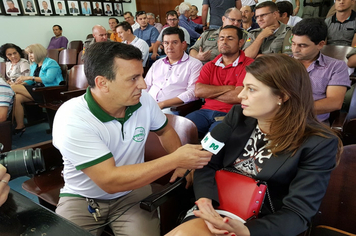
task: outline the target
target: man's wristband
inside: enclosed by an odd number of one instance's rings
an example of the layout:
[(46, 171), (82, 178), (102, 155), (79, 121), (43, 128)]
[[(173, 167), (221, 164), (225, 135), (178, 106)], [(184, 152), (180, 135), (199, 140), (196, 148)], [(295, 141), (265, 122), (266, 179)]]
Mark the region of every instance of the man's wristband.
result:
[(33, 82), (35, 82), (35, 76), (33, 76), (32, 79)]

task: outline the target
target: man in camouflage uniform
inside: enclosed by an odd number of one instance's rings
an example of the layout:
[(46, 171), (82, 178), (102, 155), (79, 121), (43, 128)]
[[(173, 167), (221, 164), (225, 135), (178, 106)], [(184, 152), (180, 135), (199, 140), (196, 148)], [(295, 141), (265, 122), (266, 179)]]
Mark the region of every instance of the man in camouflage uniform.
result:
[(248, 35), (248, 39), (247, 39), (243, 48), (247, 57), (255, 58), (261, 54), (278, 53), (291, 53), (291, 27), (282, 23), (277, 20), (278, 15), (279, 15), (277, 7), (275, 3), (271, 1), (267, 1), (260, 4), (256, 7), (256, 11), (255, 15), (256, 21), (259, 25), (260, 29), (251, 30)]

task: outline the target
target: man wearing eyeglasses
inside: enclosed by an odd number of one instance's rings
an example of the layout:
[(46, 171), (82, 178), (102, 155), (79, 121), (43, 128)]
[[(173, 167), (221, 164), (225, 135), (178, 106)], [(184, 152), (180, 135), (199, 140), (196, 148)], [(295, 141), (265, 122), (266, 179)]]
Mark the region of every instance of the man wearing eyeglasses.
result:
[[(189, 55), (198, 59), (204, 63), (213, 60), (216, 56), (220, 54), (218, 48), (217, 41), (218, 43), (219, 34), (222, 28), (228, 25), (232, 25), (241, 28), (242, 20), (242, 14), (237, 8), (233, 7), (226, 10), (224, 16), (222, 16), (223, 27), (216, 29), (210, 29), (205, 31), (200, 37), (197, 41), (190, 49)], [(243, 30), (243, 39), (245, 40), (247, 37), (247, 33)]]
[(184, 40), (186, 43), (184, 44), (185, 48), (184, 51), (185, 51), (190, 43), (190, 36), (188, 32), (185, 28), (178, 25), (179, 21), (177, 12), (175, 10), (171, 10), (166, 13), (166, 20), (169, 26), (170, 27), (163, 28), (160, 34), (157, 39), (156, 43), (153, 46), (153, 51), (151, 57), (152, 60), (157, 60), (159, 57), (158, 51), (162, 41), (163, 33), (167, 28), (172, 27), (178, 28), (182, 30), (184, 33)]
[(243, 48), (247, 57), (255, 58), (261, 54), (278, 53), (291, 52), (291, 27), (282, 23), (278, 21), (278, 9), (275, 3), (271, 1), (266, 1), (256, 6), (255, 18), (261, 29), (256, 29), (249, 32), (248, 38)]

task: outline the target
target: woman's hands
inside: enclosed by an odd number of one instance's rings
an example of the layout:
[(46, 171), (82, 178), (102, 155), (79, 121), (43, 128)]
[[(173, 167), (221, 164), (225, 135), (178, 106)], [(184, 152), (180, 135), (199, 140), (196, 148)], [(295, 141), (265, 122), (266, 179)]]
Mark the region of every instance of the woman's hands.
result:
[(194, 215), (203, 219), (204, 219), (207, 226), (212, 234), (224, 236), (223, 235), (235, 236), (237, 235), (246, 236), (251, 235), (248, 229), (241, 221), (233, 219), (226, 217), (221, 217), (215, 210), (212, 205), (212, 200), (205, 198), (201, 198), (195, 202), (199, 209), (200, 210), (194, 211)]
[(14, 83), (17, 84), (21, 84), (25, 83), (26, 80), (31, 80), (34, 78), (31, 76), (22, 76), (18, 77)]

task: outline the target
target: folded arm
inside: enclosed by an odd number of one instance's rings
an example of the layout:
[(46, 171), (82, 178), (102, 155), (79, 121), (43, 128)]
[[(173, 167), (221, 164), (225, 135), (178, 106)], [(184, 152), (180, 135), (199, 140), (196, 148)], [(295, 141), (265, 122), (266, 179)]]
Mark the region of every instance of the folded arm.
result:
[(317, 115), (322, 114), (329, 113), (336, 110), (340, 110), (342, 106), (347, 88), (343, 86), (328, 86), (326, 92), (326, 98), (321, 99), (314, 102), (314, 107)]

